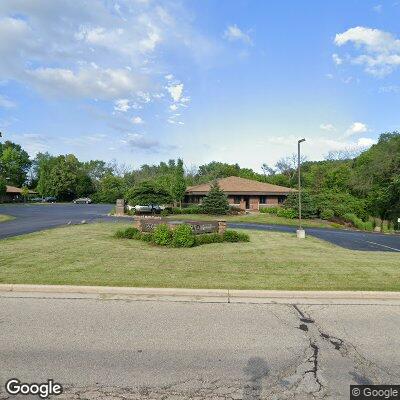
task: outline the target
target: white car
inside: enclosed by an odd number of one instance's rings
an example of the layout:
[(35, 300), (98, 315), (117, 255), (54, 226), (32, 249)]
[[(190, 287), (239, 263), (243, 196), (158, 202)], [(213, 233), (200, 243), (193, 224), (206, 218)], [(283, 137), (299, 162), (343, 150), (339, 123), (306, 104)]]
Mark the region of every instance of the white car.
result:
[(134, 209), (136, 212), (141, 213), (159, 213), (166, 208), (164, 207), (166, 206), (154, 205), (156, 204), (151, 204), (149, 205), (143, 205), (129, 206), (128, 204), (127, 208), (130, 210)]
[(86, 197), (87, 198), (80, 198), (73, 200), (73, 203), (76, 204), (88, 204), (92, 203), (92, 200), (91, 199)]

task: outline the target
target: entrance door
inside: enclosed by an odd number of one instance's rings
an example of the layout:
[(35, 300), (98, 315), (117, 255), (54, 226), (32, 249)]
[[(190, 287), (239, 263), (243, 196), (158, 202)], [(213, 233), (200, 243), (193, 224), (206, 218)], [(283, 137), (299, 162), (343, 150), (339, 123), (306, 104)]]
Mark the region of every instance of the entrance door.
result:
[(245, 207), (246, 209), (250, 209), (250, 201), (249, 196), (245, 196)]

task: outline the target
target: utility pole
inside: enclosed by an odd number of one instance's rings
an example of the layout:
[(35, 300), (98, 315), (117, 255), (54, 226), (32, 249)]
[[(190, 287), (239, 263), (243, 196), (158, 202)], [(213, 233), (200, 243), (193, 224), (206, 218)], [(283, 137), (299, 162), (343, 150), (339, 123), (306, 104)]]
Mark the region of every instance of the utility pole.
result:
[(299, 226), (297, 230), (297, 237), (300, 238), (305, 238), (305, 232), (303, 228), (302, 227), (301, 206), (301, 151), (300, 144), (305, 141), (304, 137), (303, 139), (298, 140), (298, 198), (299, 202), (298, 206), (299, 216)]

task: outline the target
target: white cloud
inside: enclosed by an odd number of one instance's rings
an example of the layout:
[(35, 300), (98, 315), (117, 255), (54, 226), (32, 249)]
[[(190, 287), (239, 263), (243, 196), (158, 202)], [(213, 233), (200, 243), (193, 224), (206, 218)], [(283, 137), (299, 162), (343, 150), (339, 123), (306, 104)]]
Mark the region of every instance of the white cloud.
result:
[(119, 99), (114, 102), (114, 110), (120, 112), (128, 112), (131, 107), (129, 104), (129, 99)]
[(224, 32), (224, 33), (223, 37), (228, 40), (231, 41), (240, 41), (246, 44), (251, 45), (253, 44), (251, 38), (248, 34), (243, 32), (237, 25), (231, 25), (230, 24)]
[(174, 102), (178, 102), (181, 99), (183, 92), (184, 85), (181, 82), (180, 84), (172, 85), (168, 86), (167, 89), (171, 96), (174, 101)]
[(105, 69), (92, 65), (82, 67), (75, 71), (70, 69), (56, 68), (40, 68), (26, 72), (32, 79), (32, 84), (47, 94), (63, 96), (73, 96), (85, 98), (90, 98), (113, 99), (125, 94), (129, 94), (142, 86), (143, 82), (140, 77), (125, 69)]
[(369, 147), (376, 143), (377, 141), (373, 139), (369, 138), (359, 138), (357, 142), (357, 146), (360, 147)]
[(334, 125), (329, 123), (323, 123), (320, 125), (320, 129), (327, 131), (334, 131), (335, 129)]
[[(185, 7), (153, 2), (133, 1), (122, 0), (113, 6), (102, 0), (92, 0), (88, 2), (39, 0), (33, 3), (20, 0), (0, 0), (0, 80), (15, 80), (38, 89), (45, 94), (72, 95), (84, 98), (114, 99), (120, 97), (134, 97), (138, 90), (149, 91), (158, 86), (161, 70), (168, 67), (160, 47), (173, 43), (175, 52), (184, 50), (188, 55), (192, 50), (198, 57), (198, 51), (194, 48), (192, 39), (208, 41), (206, 37), (196, 32), (185, 17)], [(172, 74), (167, 74), (168, 78), (173, 79)]]
[(158, 141), (154, 139), (148, 138), (146, 137), (142, 134), (134, 133), (130, 133), (132, 134), (128, 134), (126, 138), (122, 140), (123, 143), (128, 145), (131, 148), (136, 149), (134, 148), (147, 150), (156, 148), (160, 145)]
[(332, 53), (332, 58), (335, 64), (337, 65), (341, 65), (343, 62), (343, 60), (337, 55), (339, 54), (334, 53), (333, 55)]
[(139, 116), (136, 116), (132, 118), (132, 122), (135, 124), (142, 124), (144, 123), (143, 119)]
[(175, 111), (179, 108), (178, 107), (176, 104), (173, 104), (169, 106), (170, 110)]
[(361, 122), (355, 122), (348, 128), (349, 129), (345, 132), (350, 135), (363, 133), (367, 131), (368, 129), (367, 125)]
[(396, 38), (390, 33), (375, 29), (360, 26), (351, 28), (344, 32), (336, 35), (334, 41), (337, 46), (342, 46), (348, 43), (354, 44), (355, 48), (363, 53), (349, 58), (355, 64), (363, 65), (366, 72), (376, 76), (384, 76), (391, 73), (400, 66), (400, 40)]
[(16, 104), (5, 96), (4, 96), (0, 94), (0, 107), (7, 108), (12, 108), (16, 106)]
[(165, 75), (165, 79), (168, 81), (170, 81), (174, 79), (174, 78), (173, 74), (167, 74), (169, 75)]

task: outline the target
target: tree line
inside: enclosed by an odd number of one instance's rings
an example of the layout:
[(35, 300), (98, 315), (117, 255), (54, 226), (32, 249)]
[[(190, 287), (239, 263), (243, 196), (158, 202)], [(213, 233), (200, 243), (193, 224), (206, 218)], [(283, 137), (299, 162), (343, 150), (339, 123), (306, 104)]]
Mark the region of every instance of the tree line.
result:
[[(34, 189), (42, 196), (54, 196), (61, 201), (69, 201), (76, 197), (89, 196), (96, 202), (114, 203), (117, 198), (124, 198), (131, 202), (150, 192), (155, 193), (177, 204), (183, 201), (186, 187), (230, 176), (237, 176), (288, 187), (297, 187), (297, 163), (295, 155), (280, 159), (274, 166), (262, 165), (260, 173), (248, 168), (242, 168), (237, 164), (220, 163), (215, 161), (196, 167), (185, 166), (183, 160), (171, 160), (154, 165), (146, 164), (137, 169), (130, 169), (115, 162), (108, 163), (101, 160), (81, 161), (73, 154), (54, 156), (48, 153), (39, 153), (32, 159), (20, 145), (7, 141), (0, 143), (0, 192), (5, 190), (5, 185), (24, 186)], [(377, 143), (360, 154), (352, 154), (348, 152), (332, 152), (322, 161), (312, 161), (302, 160), (302, 185), (304, 189), (305, 210), (309, 207), (310, 213), (319, 216), (323, 213), (340, 217), (347, 213), (352, 213), (365, 220), (370, 216), (395, 221), (400, 215), (400, 132), (389, 132), (381, 134)]]

